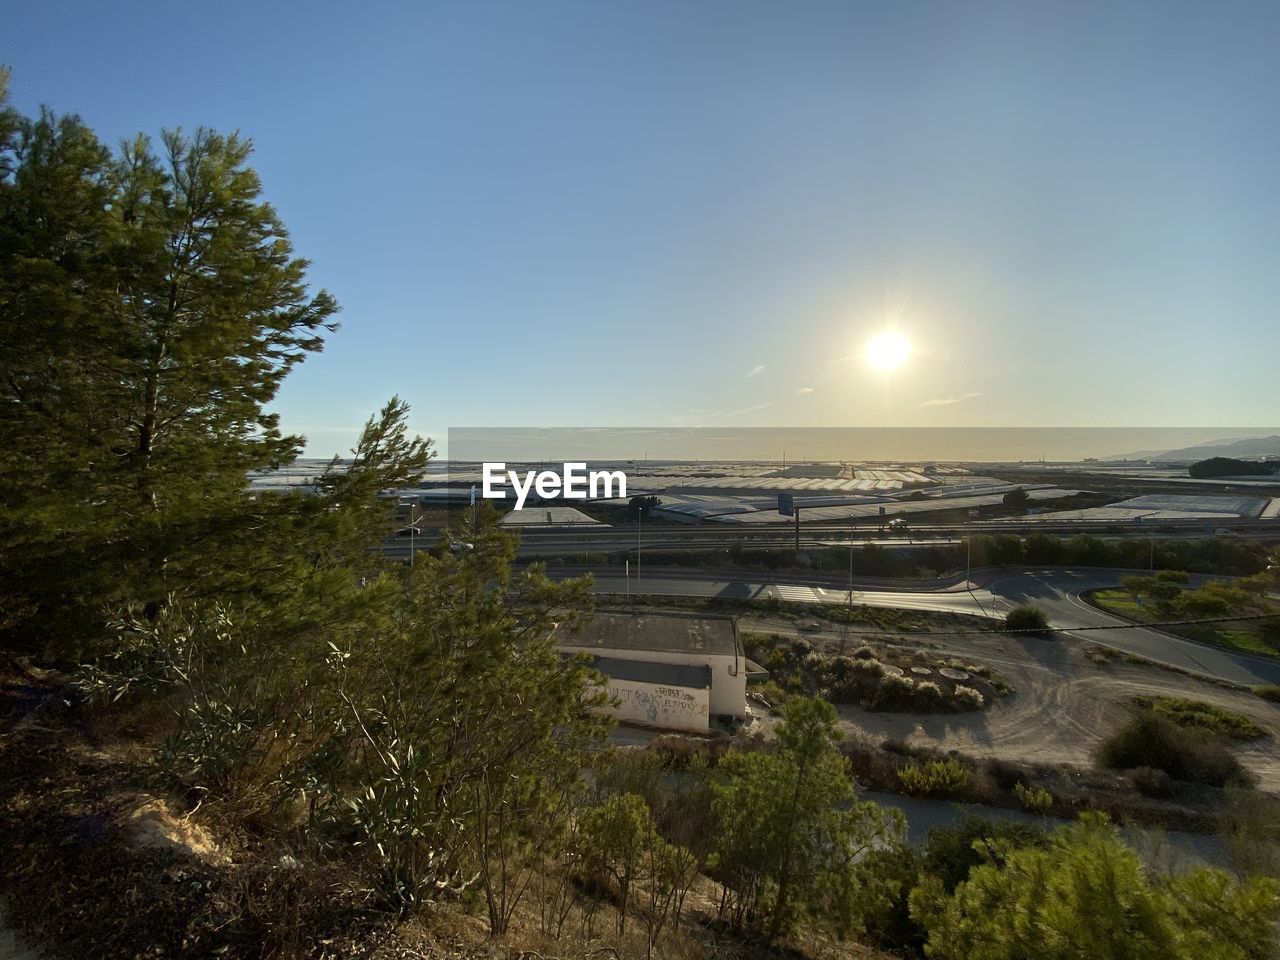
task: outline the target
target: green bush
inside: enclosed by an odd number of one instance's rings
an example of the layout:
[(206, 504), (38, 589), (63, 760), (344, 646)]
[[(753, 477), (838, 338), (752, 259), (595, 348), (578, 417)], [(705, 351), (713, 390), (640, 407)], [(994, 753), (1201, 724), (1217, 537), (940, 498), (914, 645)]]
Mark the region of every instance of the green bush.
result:
[(1258, 628), (1258, 633), (1263, 642), (1270, 647), (1275, 648), (1280, 648), (1280, 619), (1275, 619), (1262, 623)]
[(1249, 592), (1234, 584), (1218, 581), (1211, 581), (1198, 589), (1185, 592), (1178, 598), (1177, 607), (1180, 612), (1189, 617), (1222, 617), (1246, 612), (1254, 606), (1255, 602)]
[(1257, 696), (1267, 701), (1280, 703), (1280, 685), (1270, 684), (1255, 686), (1252, 692)]
[(251, 711), (232, 703), (201, 696), (193, 699), (184, 711), (183, 723), (164, 740), (155, 758), (162, 775), (178, 785), (202, 784), (224, 792), (232, 792), (235, 788), (232, 783), (236, 773), (252, 763), (256, 757), (255, 746), (261, 736), (262, 718)]
[(1053, 806), (1053, 796), (1048, 790), (1043, 788), (1029, 787), (1018, 781), (1014, 787), (1014, 791), (1022, 804), (1025, 810), (1036, 813), (1045, 813)]
[(1203, 701), (1167, 696), (1152, 697), (1136, 697), (1132, 700), (1135, 706), (1150, 711), (1171, 721), (1181, 727), (1206, 730), (1235, 740), (1251, 740), (1268, 736), (1268, 731), (1245, 715)]
[(753, 683), (750, 688), (751, 692), (758, 694), (775, 710), (781, 709), (787, 703), (792, 695), (775, 680), (771, 679), (757, 684)]
[(1145, 768), (1161, 770), (1174, 780), (1220, 786), (1230, 783), (1248, 784), (1252, 779), (1220, 738), (1204, 731), (1184, 729), (1166, 718), (1147, 712), (1136, 714), (1100, 746), (1096, 758), (1099, 765), (1109, 769), (1129, 771)]
[(937, 760), (929, 760), (922, 763), (913, 761), (899, 770), (898, 775), (904, 791), (909, 795), (919, 797), (956, 797), (962, 795), (969, 782), (969, 772), (961, 762), (952, 758)]
[(1032, 605), (1021, 605), (1012, 609), (1006, 616), (1006, 628), (1019, 632), (1044, 635), (1048, 630), (1048, 622), (1045, 613)]
[(1047, 846), (1049, 837), (1043, 828), (1035, 824), (993, 819), (974, 815), (967, 815), (954, 825), (931, 829), (926, 839), (923, 872), (940, 878), (947, 892), (954, 891), (957, 885), (967, 879), (972, 868), (987, 861), (982, 849), (994, 842), (1000, 842), (1014, 849), (1029, 847), (1043, 848)]
[(1280, 886), (1274, 879), (1257, 877), (1238, 883), (1225, 871), (1202, 867), (1170, 875), (1148, 869), (1136, 852), (1127, 846), (1104, 815), (1092, 813), (1054, 833), (1047, 846), (1014, 848), (978, 843), (984, 849), (997, 848), (948, 894), (941, 878), (926, 875), (910, 895), (910, 918), (929, 932), (923, 954), (936, 960), (1008, 960), (1015, 958), (1112, 958), (1186, 960), (1209, 957), (1258, 958), (1275, 956), (1277, 919), (1280, 915)]
[(909, 916), (909, 895), (922, 873), (922, 854), (910, 844), (902, 843), (870, 850), (859, 860), (856, 869), (857, 892), (852, 897), (854, 928), (859, 931), (858, 941), (902, 957), (921, 957), (927, 931)]

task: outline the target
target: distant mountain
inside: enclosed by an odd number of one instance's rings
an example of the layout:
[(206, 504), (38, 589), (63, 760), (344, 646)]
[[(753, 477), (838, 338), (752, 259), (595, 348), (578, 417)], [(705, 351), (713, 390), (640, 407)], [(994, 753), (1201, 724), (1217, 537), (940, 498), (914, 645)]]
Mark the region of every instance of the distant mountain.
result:
[(1183, 448), (1158, 451), (1140, 451), (1104, 458), (1117, 460), (1132, 459), (1142, 459), (1164, 461), (1195, 461), (1214, 457), (1247, 458), (1280, 458), (1280, 434), (1266, 437), (1240, 438), (1233, 439), (1229, 438)]

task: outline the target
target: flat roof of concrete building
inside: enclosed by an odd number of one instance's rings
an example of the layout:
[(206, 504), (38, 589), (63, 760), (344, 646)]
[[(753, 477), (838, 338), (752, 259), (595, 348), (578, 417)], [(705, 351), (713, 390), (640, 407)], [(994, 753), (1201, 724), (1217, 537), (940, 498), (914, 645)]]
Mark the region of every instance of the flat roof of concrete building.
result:
[(597, 615), (577, 632), (558, 636), (557, 645), (588, 649), (603, 649), (732, 656), (739, 654), (733, 621), (728, 618), (665, 613), (661, 614), (609, 614)]
[(500, 524), (507, 527), (556, 526), (606, 526), (580, 510), (570, 507), (538, 505), (531, 504), (520, 510), (513, 510), (501, 518)]
[(671, 687), (683, 687), (693, 689), (709, 689), (711, 685), (711, 671), (709, 665), (669, 664), (610, 657), (591, 657), (594, 667), (607, 676), (617, 680), (639, 682)]

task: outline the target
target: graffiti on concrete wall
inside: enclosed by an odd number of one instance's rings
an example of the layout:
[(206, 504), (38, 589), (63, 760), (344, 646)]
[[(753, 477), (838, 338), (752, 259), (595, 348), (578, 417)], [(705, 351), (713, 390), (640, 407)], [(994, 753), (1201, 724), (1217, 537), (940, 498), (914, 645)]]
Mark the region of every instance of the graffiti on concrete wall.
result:
[(708, 725), (708, 699), (706, 691), (613, 680), (608, 685), (609, 690), (619, 701), (617, 716), (623, 720), (681, 729), (706, 729)]

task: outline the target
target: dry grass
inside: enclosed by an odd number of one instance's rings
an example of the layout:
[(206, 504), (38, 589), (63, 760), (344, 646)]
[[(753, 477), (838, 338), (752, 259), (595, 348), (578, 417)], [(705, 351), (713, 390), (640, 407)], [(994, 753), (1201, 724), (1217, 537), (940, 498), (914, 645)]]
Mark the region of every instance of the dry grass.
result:
[[(346, 863), (309, 854), (291, 835), (262, 820), (249, 827), (227, 806), (200, 805), (157, 793), (149, 762), (153, 742), (165, 729), (164, 714), (151, 708), (115, 715), (110, 722), (68, 705), (58, 691), (0, 662), (0, 757), (8, 774), (0, 781), (0, 834), (6, 838), (6, 855), (0, 867), (0, 891), (9, 905), (9, 922), (34, 945), (86, 960), (144, 957), (365, 958), (369, 960), (422, 960), (428, 958), (555, 960), (637, 960), (641, 958), (756, 960), (884, 956), (855, 944), (810, 936), (774, 945), (725, 928), (717, 919), (719, 886), (700, 877), (687, 899), (679, 926), (668, 923), (651, 946), (644, 888), (634, 891), (624, 933), (616, 933), (617, 910), (607, 889), (587, 928), (588, 891), (572, 885), (568, 912), (557, 936), (543, 916), (556, 881), (554, 873), (539, 874), (503, 938), (491, 940), (480, 901), (455, 900), (428, 907), (406, 920), (383, 909)], [(662, 744), (673, 767), (688, 760), (688, 753)]]

